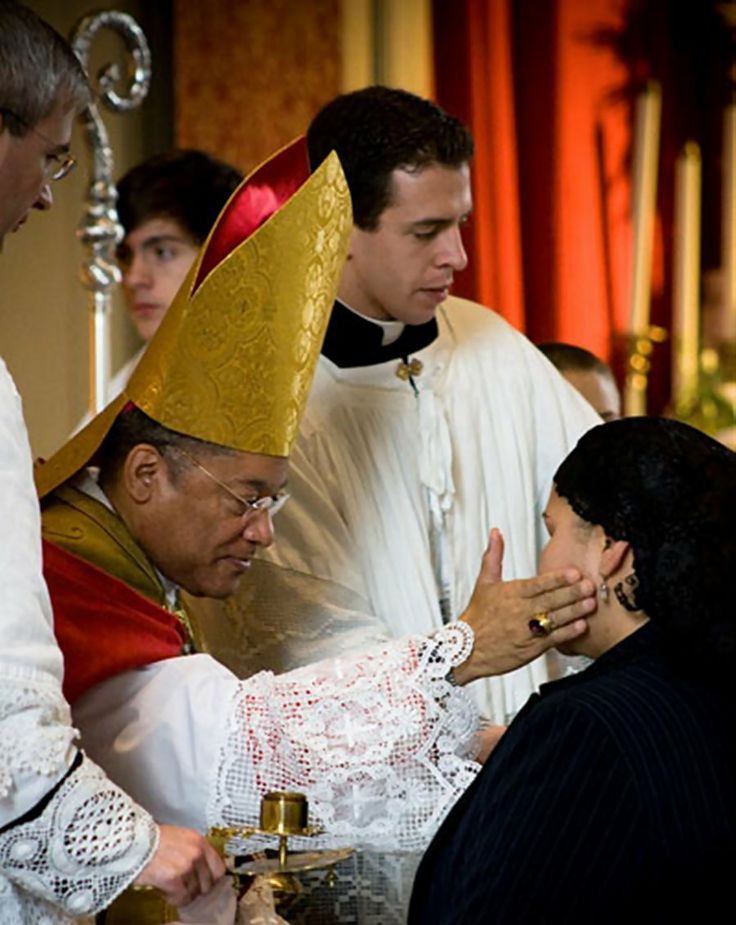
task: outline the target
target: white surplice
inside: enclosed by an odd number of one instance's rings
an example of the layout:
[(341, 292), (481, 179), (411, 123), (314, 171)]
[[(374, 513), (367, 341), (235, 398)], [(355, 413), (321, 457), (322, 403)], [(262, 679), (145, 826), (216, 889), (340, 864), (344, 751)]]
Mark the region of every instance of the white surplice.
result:
[(346, 844), (403, 850), (425, 845), (459, 795), (473, 779), (479, 765), (470, 760), (478, 715), (470, 697), (447, 680), (448, 671), (470, 656), (473, 632), (463, 623), (447, 625), (433, 637), (395, 640), (348, 658), (327, 660), (277, 677), (266, 671), (242, 681), (210, 656), (200, 654), (169, 659), (117, 675), (93, 687), (73, 703), (73, 714), (87, 752), (159, 821), (200, 829), (225, 825), (243, 826), (257, 824), (261, 795), (272, 790), (298, 790), (308, 795), (312, 820), (326, 829), (321, 844)]
[[(19, 396), (4, 363), (0, 360), (0, 621), (0, 830), (0, 921), (5, 925), (68, 922), (71, 915), (89, 914), (104, 907), (133, 880), (155, 850), (158, 835), (151, 817), (116, 787), (86, 758), (69, 774), (77, 755), (76, 736), (61, 688), (62, 658), (53, 633), (51, 608), (41, 568), (41, 539), (39, 509), (32, 478), (31, 455)], [(42, 810), (34, 814), (34, 807), (57, 788)], [(28, 821), (14, 823), (28, 813)]]

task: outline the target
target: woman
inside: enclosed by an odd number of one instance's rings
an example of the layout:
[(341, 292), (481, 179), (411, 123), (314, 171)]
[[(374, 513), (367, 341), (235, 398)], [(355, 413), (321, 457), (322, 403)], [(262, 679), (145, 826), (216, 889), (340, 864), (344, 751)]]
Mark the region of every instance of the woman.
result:
[[(736, 845), (733, 709), (736, 621), (733, 584), (736, 567), (736, 455), (698, 432), (676, 421), (639, 418), (609, 423), (586, 433), (558, 470), (546, 514), (550, 537), (539, 567), (576, 566), (598, 586), (598, 613), (586, 632), (565, 649), (597, 660), (585, 672), (543, 686), (520, 712), (478, 778), (449, 815), (424, 857), (415, 881), (409, 923), (563, 923), (716, 921), (722, 918)], [(550, 629), (544, 614), (530, 624), (531, 632)]]

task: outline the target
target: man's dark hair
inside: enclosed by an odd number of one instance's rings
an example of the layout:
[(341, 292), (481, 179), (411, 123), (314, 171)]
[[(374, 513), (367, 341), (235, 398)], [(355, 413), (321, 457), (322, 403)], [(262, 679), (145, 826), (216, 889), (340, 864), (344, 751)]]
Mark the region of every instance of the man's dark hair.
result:
[(560, 372), (571, 370), (584, 372), (593, 371), (607, 376), (613, 379), (613, 374), (609, 366), (602, 360), (594, 354), (586, 349), (578, 346), (560, 342), (548, 342), (538, 345), (538, 348)]
[(338, 154), (350, 188), (355, 226), (368, 231), (376, 229), (381, 214), (391, 201), (391, 175), (396, 168), (414, 172), (434, 163), (456, 169), (467, 163), (473, 156), (473, 141), (469, 131), (460, 121), (446, 113), (433, 103), (405, 91), (381, 86), (373, 86), (334, 98), (313, 118), (307, 133), (310, 164), (314, 171), (333, 149)]
[(237, 451), (226, 447), (186, 435), (163, 426), (134, 405), (120, 412), (92, 461), (100, 469), (100, 483), (104, 488), (118, 473), (132, 449), (139, 444), (148, 444), (156, 448), (166, 460), (172, 480), (176, 481), (182, 472), (194, 465), (183, 453), (175, 453), (178, 448), (198, 458), (202, 456), (231, 455)]
[(14, 136), (22, 136), (48, 116), (58, 101), (79, 113), (90, 101), (90, 89), (82, 66), (69, 45), (55, 30), (29, 9), (11, 0), (0, 0), (0, 114), (3, 118), (3, 124)]
[(122, 177), (117, 186), (119, 219), (127, 234), (148, 220), (164, 217), (174, 220), (199, 244), (204, 242), (220, 211), (242, 179), (242, 174), (233, 167), (201, 151), (195, 150), (174, 150), (151, 158), (136, 166)]

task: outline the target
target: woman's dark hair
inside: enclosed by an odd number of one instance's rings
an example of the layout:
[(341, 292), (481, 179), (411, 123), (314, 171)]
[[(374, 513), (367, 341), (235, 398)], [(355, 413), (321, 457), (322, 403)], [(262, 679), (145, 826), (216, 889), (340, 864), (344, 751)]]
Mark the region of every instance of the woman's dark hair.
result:
[(632, 549), (636, 579), (635, 602), (659, 629), (661, 644), (683, 669), (721, 683), (732, 676), (736, 644), (736, 612), (733, 583), (736, 572), (736, 454), (704, 434), (680, 422), (658, 418), (629, 418), (599, 426), (585, 434), (557, 471), (554, 480), (557, 491), (584, 521), (601, 526), (610, 538), (628, 541)]

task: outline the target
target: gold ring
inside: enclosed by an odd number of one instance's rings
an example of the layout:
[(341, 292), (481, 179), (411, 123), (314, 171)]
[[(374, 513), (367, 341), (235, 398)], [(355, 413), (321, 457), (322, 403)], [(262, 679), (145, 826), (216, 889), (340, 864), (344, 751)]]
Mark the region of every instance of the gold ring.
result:
[(529, 629), (533, 636), (541, 637), (549, 635), (556, 627), (554, 620), (550, 618), (547, 612), (540, 612), (533, 617), (528, 623)]

